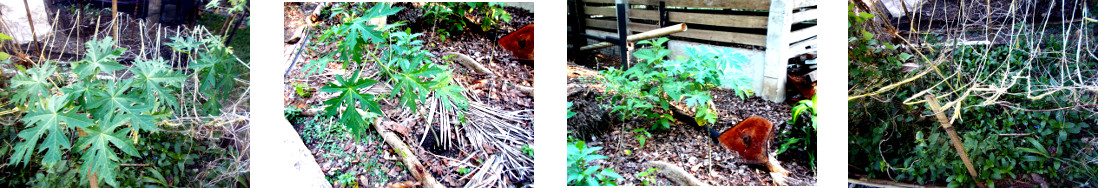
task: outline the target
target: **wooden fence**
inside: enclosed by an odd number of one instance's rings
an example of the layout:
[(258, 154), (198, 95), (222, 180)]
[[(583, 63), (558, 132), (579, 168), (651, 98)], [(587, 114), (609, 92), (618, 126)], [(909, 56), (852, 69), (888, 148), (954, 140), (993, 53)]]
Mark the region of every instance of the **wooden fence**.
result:
[[(816, 21), (818, 17), (817, 0), (628, 0), (628, 23), (630, 34), (638, 33), (680, 23), (686, 23), (689, 27), (688, 31), (671, 35), (673, 40), (681, 40), (726, 46), (731, 46), (766, 49), (764, 70), (753, 70), (763, 72), (762, 87), (758, 94), (773, 101), (784, 100), (784, 90), (787, 60), (798, 55), (815, 52), (816, 38), (818, 31)], [(593, 30), (600, 31), (617, 32), (617, 22), (615, 0), (574, 0), (569, 6), (580, 10), (570, 10), (570, 14), (577, 13), (582, 15), (569, 15), (574, 19), (582, 20), (582, 24), (570, 24), (571, 31), (576, 32), (580, 27), (586, 32)], [(585, 45), (586, 39), (573, 40), (573, 45)]]

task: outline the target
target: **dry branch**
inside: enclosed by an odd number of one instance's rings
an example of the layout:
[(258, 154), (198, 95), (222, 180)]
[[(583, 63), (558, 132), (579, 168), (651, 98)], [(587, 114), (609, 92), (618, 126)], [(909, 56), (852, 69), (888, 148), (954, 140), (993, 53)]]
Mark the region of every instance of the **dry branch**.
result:
[(782, 186), (788, 186), (787, 180), (790, 172), (781, 166), (779, 161), (775, 157), (774, 155), (769, 155), (769, 159), (766, 165), (773, 180), (775, 184)]
[(904, 183), (887, 180), (873, 179), (864, 178), (858, 179), (851, 178), (847, 180), (853, 184), (862, 185), (872, 187), (936, 187), (934, 186), (930, 186), (911, 184)]
[[(640, 41), (667, 35), (683, 32), (687, 30), (687, 25), (683, 23), (678, 24), (670, 26), (641, 33), (631, 35), (627, 37), (627, 41), (632, 42)], [(615, 44), (608, 42), (599, 43), (588, 45), (580, 48), (580, 50), (591, 50), (604, 48), (614, 46)]]
[(534, 97), (534, 89), (533, 87), (529, 87), (518, 85), (514, 85), (515, 88), (521, 92), (531, 97)]
[[(398, 153), (397, 155), (401, 158), (407, 169), (415, 178), (423, 183), (423, 187), (437, 188), (441, 188), (445, 187), (436, 180), (426, 169), (415, 155), (411, 152), (411, 148), (406, 145), (395, 133), (387, 129), (382, 126), (382, 118), (378, 118), (373, 125), (375, 129), (382, 137), (388, 145), (389, 144)], [(356, 109), (361, 113), (367, 113), (360, 109)]]
[(449, 56), (453, 56), (455, 57), (454, 61), (481, 74), (486, 74), (496, 76), (496, 74), (475, 60), (468, 56), (460, 53), (452, 52), (447, 52), (443, 53), (443, 57)]
[(650, 168), (656, 168), (658, 172), (664, 176), (677, 184), (681, 186), (709, 186), (698, 179), (680, 167), (676, 166), (676, 165), (661, 161), (650, 161), (646, 163)]

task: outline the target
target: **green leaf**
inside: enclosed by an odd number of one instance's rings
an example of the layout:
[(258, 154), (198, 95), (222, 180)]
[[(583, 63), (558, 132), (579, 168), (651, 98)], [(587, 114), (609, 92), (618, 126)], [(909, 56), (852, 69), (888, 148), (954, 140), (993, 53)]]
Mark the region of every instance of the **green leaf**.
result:
[(172, 42), (165, 44), (173, 48), (173, 50), (180, 52), (190, 53), (194, 50), (200, 48), (202, 43), (195, 38), (189, 37), (172, 37)]
[(115, 132), (115, 130), (129, 121), (129, 118), (110, 117), (106, 117), (95, 126), (84, 129), (88, 136), (82, 137), (77, 141), (77, 147), (82, 148), (87, 147), (81, 158), (85, 162), (81, 169), (82, 176), (85, 180), (91, 173), (97, 173), (98, 179), (112, 186), (118, 186), (116, 174), (120, 159), (115, 152), (113, 148), (117, 148), (127, 154), (133, 156), (138, 156), (136, 149), (130, 142), (127, 142), (123, 139), (128, 131), (121, 131)]
[(315, 74), (319, 74), (325, 71), (325, 70), (329, 64), (333, 59), (327, 56), (316, 60), (310, 60), (309, 63), (305, 64), (303, 68), (303, 71), (307, 74), (303, 77), (308, 77)]
[(14, 102), (18, 104), (32, 104), (37, 102), (44, 96), (50, 95), (50, 91), (46, 88), (54, 86), (48, 80), (51, 75), (55, 73), (57, 66), (51, 63), (47, 63), (37, 67), (28, 69), (26, 72), (20, 72), (11, 79), (11, 88), (17, 92), (13, 97)]
[(139, 59), (134, 63), (135, 67), (130, 69), (134, 76), (134, 87), (142, 90), (143, 97), (146, 104), (166, 104), (171, 107), (178, 108), (178, 100), (173, 93), (174, 89), (168, 87), (180, 88), (186, 79), (186, 76), (171, 70), (163, 59), (158, 58), (154, 60), (147, 60)]
[(911, 58), (915, 56), (908, 53), (902, 53), (900, 54), (899, 55), (899, 61), (906, 61)]
[(136, 114), (148, 109), (145, 108), (148, 106), (135, 106), (133, 105), (141, 100), (131, 94), (127, 94), (132, 85), (132, 80), (127, 79), (121, 82), (115, 81), (106, 82), (104, 90), (96, 90), (94, 95), (87, 105), (89, 109), (93, 109), (93, 115), (97, 118), (119, 113)]
[(461, 94), (463, 92), (463, 88), (457, 85), (452, 84), (452, 71), (446, 71), (439, 75), (435, 79), (439, 83), (436, 85), (431, 87), (435, 92), (435, 97), (442, 101), (444, 111), (455, 111), (459, 113), (459, 116), (463, 116), (463, 111), (468, 109), (468, 99)]
[(77, 63), (73, 70), (80, 78), (89, 78), (100, 72), (107, 72), (112, 74), (118, 70), (126, 68), (115, 60), (127, 49), (123, 48), (114, 48), (115, 41), (110, 37), (106, 37), (101, 40), (94, 40), (86, 42), (85, 45), (87, 49), (86, 51), (85, 58)]
[[(36, 153), (35, 149), (39, 152), (45, 150), (47, 152), (43, 159), (43, 163), (52, 163), (61, 159), (62, 150), (69, 149), (70, 145), (68, 133), (69, 129), (61, 123), (81, 128), (87, 128), (94, 123), (84, 115), (71, 110), (66, 112), (65, 108), (68, 103), (65, 96), (52, 96), (48, 100), (42, 101), (32, 109), (28, 113), (22, 120), (26, 124), (34, 127), (19, 132), (18, 137), (26, 140), (16, 145), (14, 153), (9, 163), (23, 162), (24, 166), (31, 157), (31, 155)], [(46, 135), (41, 148), (35, 147), (42, 135)]]
[[(334, 115), (342, 111), (341, 119), (351, 132), (359, 138), (364, 137), (369, 123), (363, 119), (363, 115), (358, 112), (356, 106), (360, 105), (370, 112), (381, 114), (380, 105), (376, 100), (374, 95), (357, 91), (363, 89), (377, 83), (379, 81), (363, 78), (359, 78), (359, 72), (356, 72), (348, 79), (337, 77), (335, 81), (321, 88), (320, 91), (328, 93), (341, 93), (336, 97), (328, 100), (323, 103), (329, 106), (326, 109), (327, 115)], [(340, 111), (343, 106), (344, 110)]]

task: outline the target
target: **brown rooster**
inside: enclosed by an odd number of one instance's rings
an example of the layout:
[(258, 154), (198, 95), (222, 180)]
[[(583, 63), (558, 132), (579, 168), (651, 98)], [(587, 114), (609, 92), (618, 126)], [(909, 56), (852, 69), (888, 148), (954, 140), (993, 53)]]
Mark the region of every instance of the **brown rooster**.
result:
[(743, 157), (745, 163), (754, 164), (764, 164), (768, 162), (768, 157), (770, 142), (773, 138), (772, 129), (773, 131), (773, 124), (765, 119), (757, 116), (753, 116), (742, 121), (730, 129), (723, 132), (718, 132), (710, 127), (705, 126), (710, 133), (710, 137), (727, 148), (737, 152)]
[(498, 44), (507, 50), (512, 52), (517, 59), (534, 61), (534, 24), (530, 24), (519, 29), (501, 38), (498, 42)]

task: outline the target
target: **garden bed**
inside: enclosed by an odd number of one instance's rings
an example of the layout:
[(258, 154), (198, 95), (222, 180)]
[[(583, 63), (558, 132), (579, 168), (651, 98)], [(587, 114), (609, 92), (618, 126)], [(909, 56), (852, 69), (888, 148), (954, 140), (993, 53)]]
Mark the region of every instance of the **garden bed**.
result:
[[(462, 88), (461, 94), (469, 100), (469, 111), (457, 111), (465, 116), (437, 116), (425, 117), (421, 114), (434, 108), (423, 102), (416, 102), (420, 111), (411, 111), (406, 104), (396, 98), (377, 100), (380, 113), (379, 120), (368, 124), (381, 123), (388, 133), (392, 131), (412, 151), (398, 151), (372, 125), (361, 133), (348, 128), (347, 122), (323, 114), (324, 101), (337, 97), (337, 93), (328, 93), (320, 90), (338, 78), (361, 74), (386, 84), (386, 79), (379, 73), (385, 65), (375, 64), (371, 56), (366, 57), (367, 62), (354, 67), (343, 68), (339, 60), (324, 64), (323, 72), (314, 74), (308, 73), (307, 63), (339, 51), (340, 41), (324, 43), (315, 42), (329, 29), (343, 23), (341, 17), (325, 18), (314, 27), (309, 25), (312, 13), (332, 14), (326, 9), (333, 5), (310, 3), (286, 3), (286, 23), (287, 39), (298, 38), (306, 46), (301, 54), (287, 54), (288, 60), (299, 59), (288, 69), (284, 91), (288, 118), (295, 126), (314, 155), (322, 170), (336, 187), (375, 186), (404, 183), (409, 184), (427, 184), (411, 172), (418, 169), (407, 165), (398, 153), (405, 152), (419, 159), (427, 173), (444, 186), (451, 187), (463, 186), (475, 183), (486, 183), (498, 186), (527, 186), (533, 183), (532, 155), (525, 159), (511, 155), (506, 151), (533, 147), (533, 98), (515, 86), (533, 87), (533, 66), (531, 62), (520, 61), (496, 44), (497, 38), (533, 22), (533, 14), (521, 9), (502, 8), (512, 16), (510, 22), (501, 22), (488, 32), (449, 32), (444, 39), (438, 31), (424, 28), (430, 24), (422, 22), (423, 3), (395, 3), (392, 7), (402, 9), (384, 18), (389, 25), (404, 24), (390, 33), (400, 33), (408, 29), (410, 35), (420, 35), (415, 40), (422, 41), (422, 50), (435, 56), (428, 59), (452, 70), (452, 83)], [(477, 145), (470, 142), (484, 142), (465, 134), (451, 135), (453, 145), (447, 147), (435, 141), (439, 130), (450, 126), (438, 126), (436, 118), (444, 118), (452, 122), (464, 122), (456, 128), (472, 135), (487, 126), (505, 126), (508, 131), (492, 134), (521, 135), (515, 143), (497, 145), (492, 142)], [(494, 72), (495, 76), (479, 73), (444, 58), (442, 53), (457, 52), (468, 56)], [(339, 7), (372, 8), (376, 3), (342, 3), (333, 6)], [(369, 93), (385, 96), (393, 90), (387, 86), (367, 89)], [(386, 51), (371, 44), (366, 53)], [(480, 124), (485, 121), (509, 115), (500, 122)], [(287, 53), (295, 52), (296, 44), (287, 44)], [(479, 112), (497, 112), (497, 115), (485, 115)], [(357, 134), (365, 134), (361, 139), (354, 139)], [(307, 30), (303, 35), (293, 34)]]
[[(1095, 47), (1098, 41), (1093, 34), (1098, 24), (1093, 18), (1083, 17), (1083, 10), (1092, 16), (1097, 10), (1082, 8), (1093, 0), (1064, 4), (1053, 1), (969, 3), (945, 0), (926, 1), (921, 10), (907, 16), (899, 23), (879, 23), (884, 14), (857, 1), (850, 1), (849, 54), (849, 126), (848, 163), (850, 183), (866, 185), (899, 184), (956, 187), (961, 186), (1052, 187), (1094, 185), (1098, 169), (1092, 160), (1096, 157), (1093, 126), (1098, 123), (1098, 106), (1095, 102), (1095, 70), (1098, 64)], [(912, 35), (887, 32), (888, 28), (909, 28), (908, 19), (927, 32)]]
[[(201, 26), (151, 27), (147, 30), (130, 16), (123, 15), (117, 20), (110, 20), (109, 12), (101, 9), (64, 8), (50, 11), (54, 17), (54, 37), (44, 39), (42, 51), (24, 51), (5, 41), (2, 50), (18, 55), (9, 60), (0, 60), (0, 111), (0, 137), (4, 138), (0, 152), (5, 163), (0, 165), (0, 183), (7, 187), (27, 187), (113, 186), (128, 187), (157, 186), (245, 186), (249, 184), (249, 76), (249, 63), (240, 60)], [(133, 36), (117, 41), (108, 35), (109, 27), (97, 27), (112, 23), (120, 25), (120, 35)], [(65, 116), (48, 121), (37, 117), (51, 114)], [(208, 58), (193, 61), (198, 54)]]
[[(617, 113), (612, 113), (605, 98), (614, 95), (607, 92), (607, 84), (601, 81), (603, 74), (584, 66), (569, 63), (567, 72), (569, 91), (570, 113), (576, 113), (567, 121), (570, 138), (586, 141), (587, 147), (603, 147), (595, 153), (609, 157), (589, 165), (608, 167), (625, 178), (620, 185), (656, 185), (661, 186), (678, 185), (668, 177), (651, 173), (648, 163), (655, 161), (666, 162), (679, 167), (705, 184), (717, 186), (738, 185), (774, 185), (774, 181), (764, 165), (748, 165), (741, 163), (739, 154), (716, 143), (702, 127), (674, 121), (668, 130), (648, 131), (650, 135), (643, 146), (638, 139), (638, 134), (646, 134), (641, 129), (651, 129), (656, 121), (639, 118), (632, 118), (622, 121)], [(732, 90), (715, 88), (709, 90), (712, 97), (713, 110), (718, 119), (711, 127), (718, 131), (730, 129), (738, 122), (752, 116), (759, 116), (775, 123), (775, 135), (789, 130), (791, 126), (784, 123), (792, 118), (790, 105), (770, 102), (758, 97), (739, 98)], [(807, 153), (790, 150), (777, 157), (783, 166), (791, 172), (786, 182), (792, 185), (814, 185), (816, 181), (816, 172), (808, 158)], [(605, 61), (601, 54), (592, 54), (578, 59), (593, 60), (600, 59), (600, 70), (616, 66), (614, 60)], [(771, 151), (776, 151), (784, 137), (777, 137), (773, 140)]]

